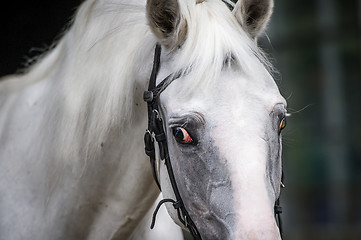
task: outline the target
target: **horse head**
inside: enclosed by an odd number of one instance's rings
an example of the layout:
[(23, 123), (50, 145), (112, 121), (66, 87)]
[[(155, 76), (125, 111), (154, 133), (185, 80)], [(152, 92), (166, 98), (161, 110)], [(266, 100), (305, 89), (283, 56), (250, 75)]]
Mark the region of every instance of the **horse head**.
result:
[[(257, 46), (256, 40), (263, 32), (271, 16), (273, 5), (273, 0), (239, 0), (231, 12), (222, 1), (216, 0), (197, 1), (157, 0), (147, 0), (147, 15), (149, 24), (163, 51), (159, 58), (160, 65), (156, 77), (158, 83), (165, 78), (167, 83), (161, 87), (157, 112), (162, 117), (172, 169), (174, 176), (169, 177), (169, 171), (165, 160), (157, 160), (155, 171), (165, 198), (176, 199), (179, 192), (186, 211), (201, 237), (205, 239), (281, 239), (274, 215), (274, 205), (279, 197), (282, 173), (281, 154), (281, 132), (286, 122), (286, 101), (281, 95), (270, 73), (271, 66)], [(168, 211), (175, 222), (184, 227), (184, 216), (180, 217), (173, 205), (167, 204)], [(174, 193), (173, 178), (176, 183), (178, 193)]]

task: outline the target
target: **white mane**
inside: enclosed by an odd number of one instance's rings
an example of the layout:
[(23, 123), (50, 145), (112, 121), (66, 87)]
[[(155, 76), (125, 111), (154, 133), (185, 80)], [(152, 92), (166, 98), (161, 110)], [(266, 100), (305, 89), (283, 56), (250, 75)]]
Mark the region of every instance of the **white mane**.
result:
[[(23, 77), (29, 82), (34, 82), (46, 79), (45, 91), (50, 86), (64, 89), (57, 93), (51, 92), (54, 103), (55, 108), (64, 107), (67, 121), (58, 123), (63, 125), (63, 144), (68, 144), (70, 149), (74, 149), (67, 140), (79, 136), (86, 137), (88, 149), (83, 149), (88, 156), (101, 145), (93, 143), (106, 135), (113, 126), (124, 127), (133, 119), (134, 107), (142, 103), (142, 92), (135, 93), (137, 89), (145, 89), (148, 77), (152, 62), (152, 57), (156, 41), (147, 23), (145, 11), (145, 1), (104, 1), (92, 0), (86, 2), (79, 8), (73, 25), (59, 42), (55, 48), (49, 52), (47, 56), (32, 67), (29, 73)], [(269, 65), (254, 42), (241, 27), (232, 13), (221, 0), (210, 0), (197, 4), (192, 0), (179, 2), (184, 19), (187, 23), (187, 39), (176, 54), (177, 60), (173, 70), (188, 69), (194, 81), (187, 89), (198, 89), (203, 86), (211, 86), (214, 81), (219, 80), (219, 76), (227, 61), (230, 68), (232, 62), (238, 64), (245, 74), (255, 74), (259, 68), (264, 68), (263, 64)], [(44, 124), (53, 121), (60, 121), (50, 113), (44, 120)], [(50, 107), (48, 113), (53, 111), (54, 107)], [(59, 95), (66, 92), (66, 97)], [(138, 79), (145, 76), (147, 79)]]
[(194, 4), (194, 1), (180, 2), (180, 6), (184, 19), (187, 23), (187, 39), (179, 52), (177, 59), (178, 67), (191, 70), (191, 78), (194, 79), (194, 86), (187, 86), (187, 89), (198, 89), (207, 86), (212, 86), (214, 81), (220, 80), (220, 73), (224, 68), (237, 66), (245, 74), (255, 74), (261, 68), (272, 69), (271, 65), (266, 58), (263, 53), (257, 46), (256, 42), (247, 34), (236, 19), (234, 15), (222, 1), (218, 0), (208, 0), (198, 4)]
[[(77, 149), (69, 139), (80, 137), (86, 138), (88, 149), (81, 149), (86, 152), (86, 156), (91, 156), (100, 145), (94, 141), (100, 141), (115, 126), (121, 128), (129, 123), (133, 117), (133, 112), (135, 105), (141, 102), (141, 93), (138, 97), (139, 101), (135, 103), (134, 96), (136, 89), (144, 86), (137, 86), (141, 81), (145, 85), (147, 79), (137, 79), (142, 71), (149, 68), (152, 62), (145, 62), (152, 54), (156, 41), (147, 25), (145, 13), (145, 2), (117, 1), (103, 1), (91, 0), (85, 2), (78, 10), (73, 24), (56, 46), (29, 69), (27, 74), (20, 77), (19, 81), (29, 84), (44, 84), (44, 92), (49, 92), (48, 100), (54, 104), (46, 104), (47, 109), (44, 117), (42, 127), (47, 128), (51, 122), (56, 122), (64, 131), (60, 133), (62, 139), (60, 144), (69, 145), (67, 154), (71, 155), (78, 154), (71, 151)], [(54, 116), (54, 112), (63, 112), (64, 117)], [(74, 159), (73, 155), (68, 159)]]

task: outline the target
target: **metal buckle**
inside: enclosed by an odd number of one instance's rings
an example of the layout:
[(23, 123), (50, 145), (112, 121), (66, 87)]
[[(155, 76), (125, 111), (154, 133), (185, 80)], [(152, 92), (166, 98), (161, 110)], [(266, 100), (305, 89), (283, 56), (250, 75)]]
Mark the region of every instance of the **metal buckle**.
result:
[(185, 226), (188, 227), (189, 225), (189, 224), (186, 214), (184, 217)]
[(160, 116), (160, 114), (158, 110), (154, 109), (151, 111), (157, 115), (155, 115), (157, 119), (158, 120), (162, 120)]

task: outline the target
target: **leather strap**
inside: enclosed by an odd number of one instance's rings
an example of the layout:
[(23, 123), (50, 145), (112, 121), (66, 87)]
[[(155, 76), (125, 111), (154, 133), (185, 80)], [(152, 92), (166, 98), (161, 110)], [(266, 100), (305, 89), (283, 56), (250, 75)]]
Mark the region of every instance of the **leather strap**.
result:
[(179, 220), (186, 226), (195, 240), (202, 240), (198, 230), (185, 207), (177, 186), (172, 166), (169, 155), (168, 147), (166, 139), (166, 134), (164, 130), (163, 121), (159, 112), (159, 96), (169, 84), (182, 75), (183, 71), (180, 71), (174, 74), (171, 74), (164, 79), (156, 86), (156, 80), (160, 67), (161, 46), (157, 43), (155, 50), (153, 68), (149, 82), (148, 91), (145, 91), (143, 98), (147, 102), (148, 114), (148, 128), (144, 137), (146, 154), (150, 157), (150, 161), (152, 168), (153, 176), (160, 190), (161, 189), (158, 178), (155, 164), (156, 162), (155, 155), (154, 140), (158, 142), (160, 156), (161, 160), (165, 163), (171, 184), (176, 200), (170, 199), (163, 199), (158, 205), (155, 210), (151, 227), (152, 228), (154, 227), (157, 213), (162, 204), (166, 202), (170, 202), (173, 203), (173, 207), (177, 210)]

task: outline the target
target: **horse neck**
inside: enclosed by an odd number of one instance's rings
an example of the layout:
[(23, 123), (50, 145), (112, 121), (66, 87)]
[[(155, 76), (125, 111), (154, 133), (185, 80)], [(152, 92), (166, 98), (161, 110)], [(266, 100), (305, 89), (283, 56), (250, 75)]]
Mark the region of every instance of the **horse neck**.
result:
[(95, 1), (86, 1), (79, 9), (74, 23), (67, 33), (57, 45), (40, 63), (33, 67), (27, 78), (45, 81), (48, 93), (58, 101), (53, 101), (53, 105), (49, 104), (51, 110), (57, 109), (66, 113), (64, 121), (75, 123), (72, 133), (80, 131), (80, 128), (85, 129), (89, 139), (96, 137), (102, 137), (109, 134), (112, 129), (134, 128), (144, 123), (140, 121), (145, 117), (146, 109), (142, 99), (142, 92), (146, 87), (146, 82), (149, 77), (152, 61), (151, 56), (155, 42), (146, 23), (144, 16), (132, 17), (130, 21), (136, 22), (136, 26), (132, 26), (127, 23), (128, 16), (124, 13), (108, 12), (101, 8), (108, 8)]
[[(124, 19), (114, 20), (114, 16), (101, 15), (94, 19), (92, 7), (97, 7), (86, 1), (79, 11), (75, 22), (68, 32), (52, 51), (25, 76), (33, 81), (44, 82), (42, 98), (46, 107), (45, 114), (42, 121), (43, 133), (51, 133), (52, 139), (45, 144), (52, 144), (52, 148), (57, 153), (52, 153), (51, 162), (46, 166), (50, 169), (66, 169), (70, 164), (72, 169), (62, 173), (57, 173), (57, 179), (51, 189), (50, 200), (58, 197), (62, 190), (59, 181), (63, 181), (65, 185), (79, 185), (73, 188), (75, 194), (81, 195), (74, 190), (81, 191), (85, 202), (91, 199), (108, 201), (108, 211), (114, 210), (124, 217), (129, 216), (138, 221), (153, 201), (158, 193), (153, 181), (142, 143), (144, 131), (146, 127), (146, 106), (142, 99), (142, 93), (145, 89), (151, 69), (153, 50), (155, 43), (149, 29), (145, 23), (145, 19), (139, 19), (136, 27), (123, 23)], [(113, 199), (121, 199), (125, 208), (120, 210), (117, 206), (111, 207), (118, 202)], [(102, 214), (99, 221), (106, 219), (107, 214)], [(118, 29), (119, 23), (124, 26)], [(44, 139), (51, 138), (44, 135)], [(49, 178), (53, 177), (49, 172)]]

